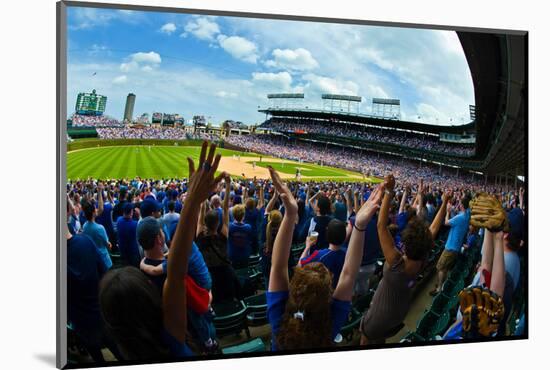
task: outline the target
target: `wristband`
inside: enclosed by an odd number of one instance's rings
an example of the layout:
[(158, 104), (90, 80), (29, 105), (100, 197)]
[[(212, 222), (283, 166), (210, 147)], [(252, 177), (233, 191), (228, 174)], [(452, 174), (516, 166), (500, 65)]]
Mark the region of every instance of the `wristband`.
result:
[(361, 232), (365, 232), (367, 228), (363, 229), (359, 229), (354, 222), (353, 226), (355, 229)]

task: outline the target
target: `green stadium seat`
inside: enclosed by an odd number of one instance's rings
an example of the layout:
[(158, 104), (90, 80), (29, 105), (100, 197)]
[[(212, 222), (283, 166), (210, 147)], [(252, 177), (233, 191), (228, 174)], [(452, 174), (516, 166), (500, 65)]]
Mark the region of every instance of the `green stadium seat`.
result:
[(222, 337), (231, 334), (239, 335), (243, 330), (245, 330), (247, 337), (250, 338), (250, 333), (248, 328), (246, 316), (247, 308), (243, 301), (233, 301), (235, 302), (230, 302), (215, 304), (212, 305), (215, 315), (213, 322), (216, 329), (216, 333), (218, 337)]
[(303, 251), (305, 248), (305, 244), (300, 244), (292, 246), (291, 253), (294, 259), (294, 261), (298, 261), (299, 258), (303, 252)]
[(353, 331), (358, 328), (361, 321), (363, 314), (357, 310), (353, 308), (352, 309), (348, 317), (348, 321), (342, 326), (340, 333), (349, 343), (353, 337)]
[(357, 297), (353, 303), (353, 308), (357, 310), (359, 312), (364, 313), (369, 307), (375, 292), (375, 290), (374, 289), (370, 289), (366, 295), (361, 296)]
[(254, 353), (265, 352), (266, 348), (265, 344), (261, 338), (255, 338), (251, 340), (241, 344), (235, 345), (221, 349), (223, 354), (231, 354), (250, 353)]
[(260, 263), (261, 257), (258, 253), (257, 255), (252, 255), (249, 257), (248, 266), (249, 267), (259, 271), (260, 268)]
[(119, 268), (124, 266), (125, 264), (120, 254), (111, 253), (110, 256), (113, 264), (112, 268), (114, 269)]
[(264, 325), (268, 323), (267, 312), (267, 307), (266, 294), (262, 293), (257, 295), (245, 298), (244, 303), (247, 308), (247, 315), (246, 315), (249, 326), (259, 326)]
[(432, 303), (430, 309), (432, 311), (435, 313), (440, 314), (444, 312), (449, 310), (449, 304), (451, 300), (450, 298), (445, 295), (441, 293), (439, 293), (433, 298)]

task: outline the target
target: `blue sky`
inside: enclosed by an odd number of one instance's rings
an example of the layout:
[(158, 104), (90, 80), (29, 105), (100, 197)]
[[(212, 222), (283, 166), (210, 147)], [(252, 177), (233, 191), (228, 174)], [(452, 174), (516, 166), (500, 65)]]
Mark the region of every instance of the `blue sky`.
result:
[(270, 93), (303, 92), (306, 97), (304, 105), (322, 108), (321, 93), (363, 96), (359, 111), (369, 114), (373, 97), (401, 99), (402, 119), (443, 125), (469, 123), (469, 105), (474, 103), (473, 86), (469, 68), (455, 32), (442, 31), (229, 17), (224, 17), (71, 7), (68, 11), (68, 75), (67, 98), (68, 114), (73, 113), (77, 93), (95, 90), (108, 97), (106, 114), (121, 119), (127, 94), (133, 92), (136, 96), (134, 115), (156, 111), (181, 114), (187, 119), (197, 114), (206, 115), (215, 125), (226, 119), (239, 120), (249, 124), (262, 122), (265, 116), (257, 112), (257, 106), (268, 106), (266, 95)]

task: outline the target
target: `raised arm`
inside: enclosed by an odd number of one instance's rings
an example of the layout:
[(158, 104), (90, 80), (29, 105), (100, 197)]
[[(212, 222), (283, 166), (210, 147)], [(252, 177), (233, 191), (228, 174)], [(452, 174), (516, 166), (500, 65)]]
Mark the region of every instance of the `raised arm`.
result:
[(388, 264), (393, 264), (396, 259), (400, 257), (400, 253), (395, 246), (394, 240), (388, 228), (389, 211), (391, 200), (393, 196), (393, 191), (395, 184), (395, 180), (392, 174), (386, 176), (383, 186), (385, 194), (382, 201), (377, 224), (377, 229), (383, 254)]
[(334, 298), (344, 301), (351, 301), (355, 281), (362, 261), (365, 235), (365, 231), (368, 224), (380, 206), (380, 202), (383, 192), (380, 185), (374, 191), (369, 198), (363, 205), (356, 216), (355, 225), (351, 235), (349, 245), (345, 256), (345, 260), (339, 280), (333, 295)]
[(347, 213), (347, 217), (349, 220), (349, 218), (352, 214), (354, 211), (354, 209), (351, 197), (351, 188), (348, 188), (344, 193), (344, 197), (346, 201)]
[(267, 206), (265, 210), (265, 214), (269, 214), (273, 209), (276, 202), (279, 196), (279, 194), (277, 190), (275, 189), (274, 193)]
[(430, 231), (434, 240), (436, 239), (437, 235), (442, 224), (446, 213), (448, 200), (452, 197), (452, 191), (449, 190), (443, 194), (442, 199), (442, 203), (440, 208), (430, 226)]
[(102, 182), (101, 181), (98, 185), (98, 193), (97, 191), (98, 197), (98, 206), (97, 215), (100, 216), (103, 212), (104, 208), (103, 191), (104, 187)]
[(408, 194), (409, 188), (407, 187), (406, 186), (403, 192), (401, 200), (399, 209), (399, 213), (401, 213), (405, 211), (405, 208), (407, 201)]
[(196, 237), (198, 237), (203, 231), (206, 228), (205, 223), (205, 217), (207, 210), (208, 205), (206, 200), (201, 204), (199, 214), (196, 231)]
[(214, 157), (216, 145), (212, 143), (207, 157), (208, 144), (205, 140), (202, 145), (198, 167), (196, 171), (194, 161), (188, 157), (189, 167), (189, 183), (188, 194), (172, 241), (170, 255), (167, 265), (167, 275), (163, 290), (163, 319), (165, 329), (180, 342), (184, 342), (187, 329), (187, 308), (185, 278), (187, 274), (190, 255), (201, 203), (207, 199), (210, 192), (214, 190), (217, 184), (226, 173), (214, 177), (221, 158), (219, 154)]
[(268, 167), (276, 190), (280, 193), (281, 199), (285, 208), (285, 213), (278, 232), (274, 242), (272, 254), (270, 277), (268, 290), (271, 292), (282, 291), (289, 291), (288, 261), (292, 242), (293, 232), (298, 216), (298, 208), (297, 203), (287, 186), (283, 184), (279, 175), (272, 167)]
[(257, 209), (259, 210), (263, 208), (265, 204), (265, 199), (264, 190), (263, 186), (259, 188), (259, 200), (257, 205)]
[(379, 185), (372, 193), (368, 200), (362, 205), (355, 219), (355, 224), (352, 230), (348, 248), (338, 283), (332, 296), (337, 299), (343, 301), (350, 301), (353, 294), (353, 289), (359, 268), (363, 259), (363, 248), (365, 241), (365, 231), (370, 221), (380, 206), (380, 202), (383, 194), (382, 186)]
[(228, 174), (225, 178), (225, 194), (222, 206), (222, 224), (221, 233), (226, 237), (228, 237), (229, 218), (229, 201), (230, 195), (229, 197), (231, 186), (231, 179), (229, 175)]

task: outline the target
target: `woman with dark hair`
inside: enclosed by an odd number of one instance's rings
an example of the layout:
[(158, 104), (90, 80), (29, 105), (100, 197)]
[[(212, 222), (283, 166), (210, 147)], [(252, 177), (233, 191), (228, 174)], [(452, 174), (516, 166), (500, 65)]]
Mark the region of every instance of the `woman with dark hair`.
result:
[(151, 360), (192, 355), (186, 344), (187, 324), (187, 297), (186, 280), (189, 261), (200, 205), (215, 188), (217, 184), (227, 174), (223, 173), (214, 178), (221, 156), (215, 155), (216, 144), (212, 144), (208, 153), (208, 144), (205, 140), (202, 146), (198, 167), (196, 171), (194, 161), (188, 158), (190, 172), (188, 194), (173, 240), (167, 266), (167, 275), (163, 288), (162, 299), (156, 286), (138, 270), (132, 267), (113, 270), (106, 274), (100, 285), (99, 297), (102, 315), (124, 358), (130, 360)]
[(285, 213), (273, 245), (271, 270), (267, 297), (268, 317), (272, 330), (272, 350), (287, 349), (323, 348), (333, 345), (334, 339), (347, 319), (350, 311), (354, 283), (362, 258), (365, 227), (378, 208), (382, 193), (379, 187), (357, 213), (356, 227), (352, 234), (345, 260), (338, 284), (333, 291), (332, 284), (332, 276), (328, 269), (320, 263), (312, 263), (302, 267), (297, 267), (291, 280), (289, 281), (288, 261), (292, 240), (292, 232), (297, 220), (298, 206), (290, 191), (273, 168), (269, 167), (273, 183), (280, 196), (285, 208)]
[(382, 343), (398, 329), (407, 314), (412, 296), (412, 289), (428, 255), (434, 244), (434, 240), (444, 220), (449, 193), (444, 194), (444, 201), (433, 222), (430, 226), (425, 223), (424, 219), (418, 216), (412, 217), (401, 234), (402, 253), (396, 246), (388, 224), (390, 204), (394, 196), (395, 179), (392, 175), (388, 175), (383, 184), (385, 195), (380, 210), (377, 227), (381, 246), (385, 259), (383, 270), (383, 276), (375, 293), (370, 307), (364, 315), (360, 325), (361, 337), (361, 344)]

